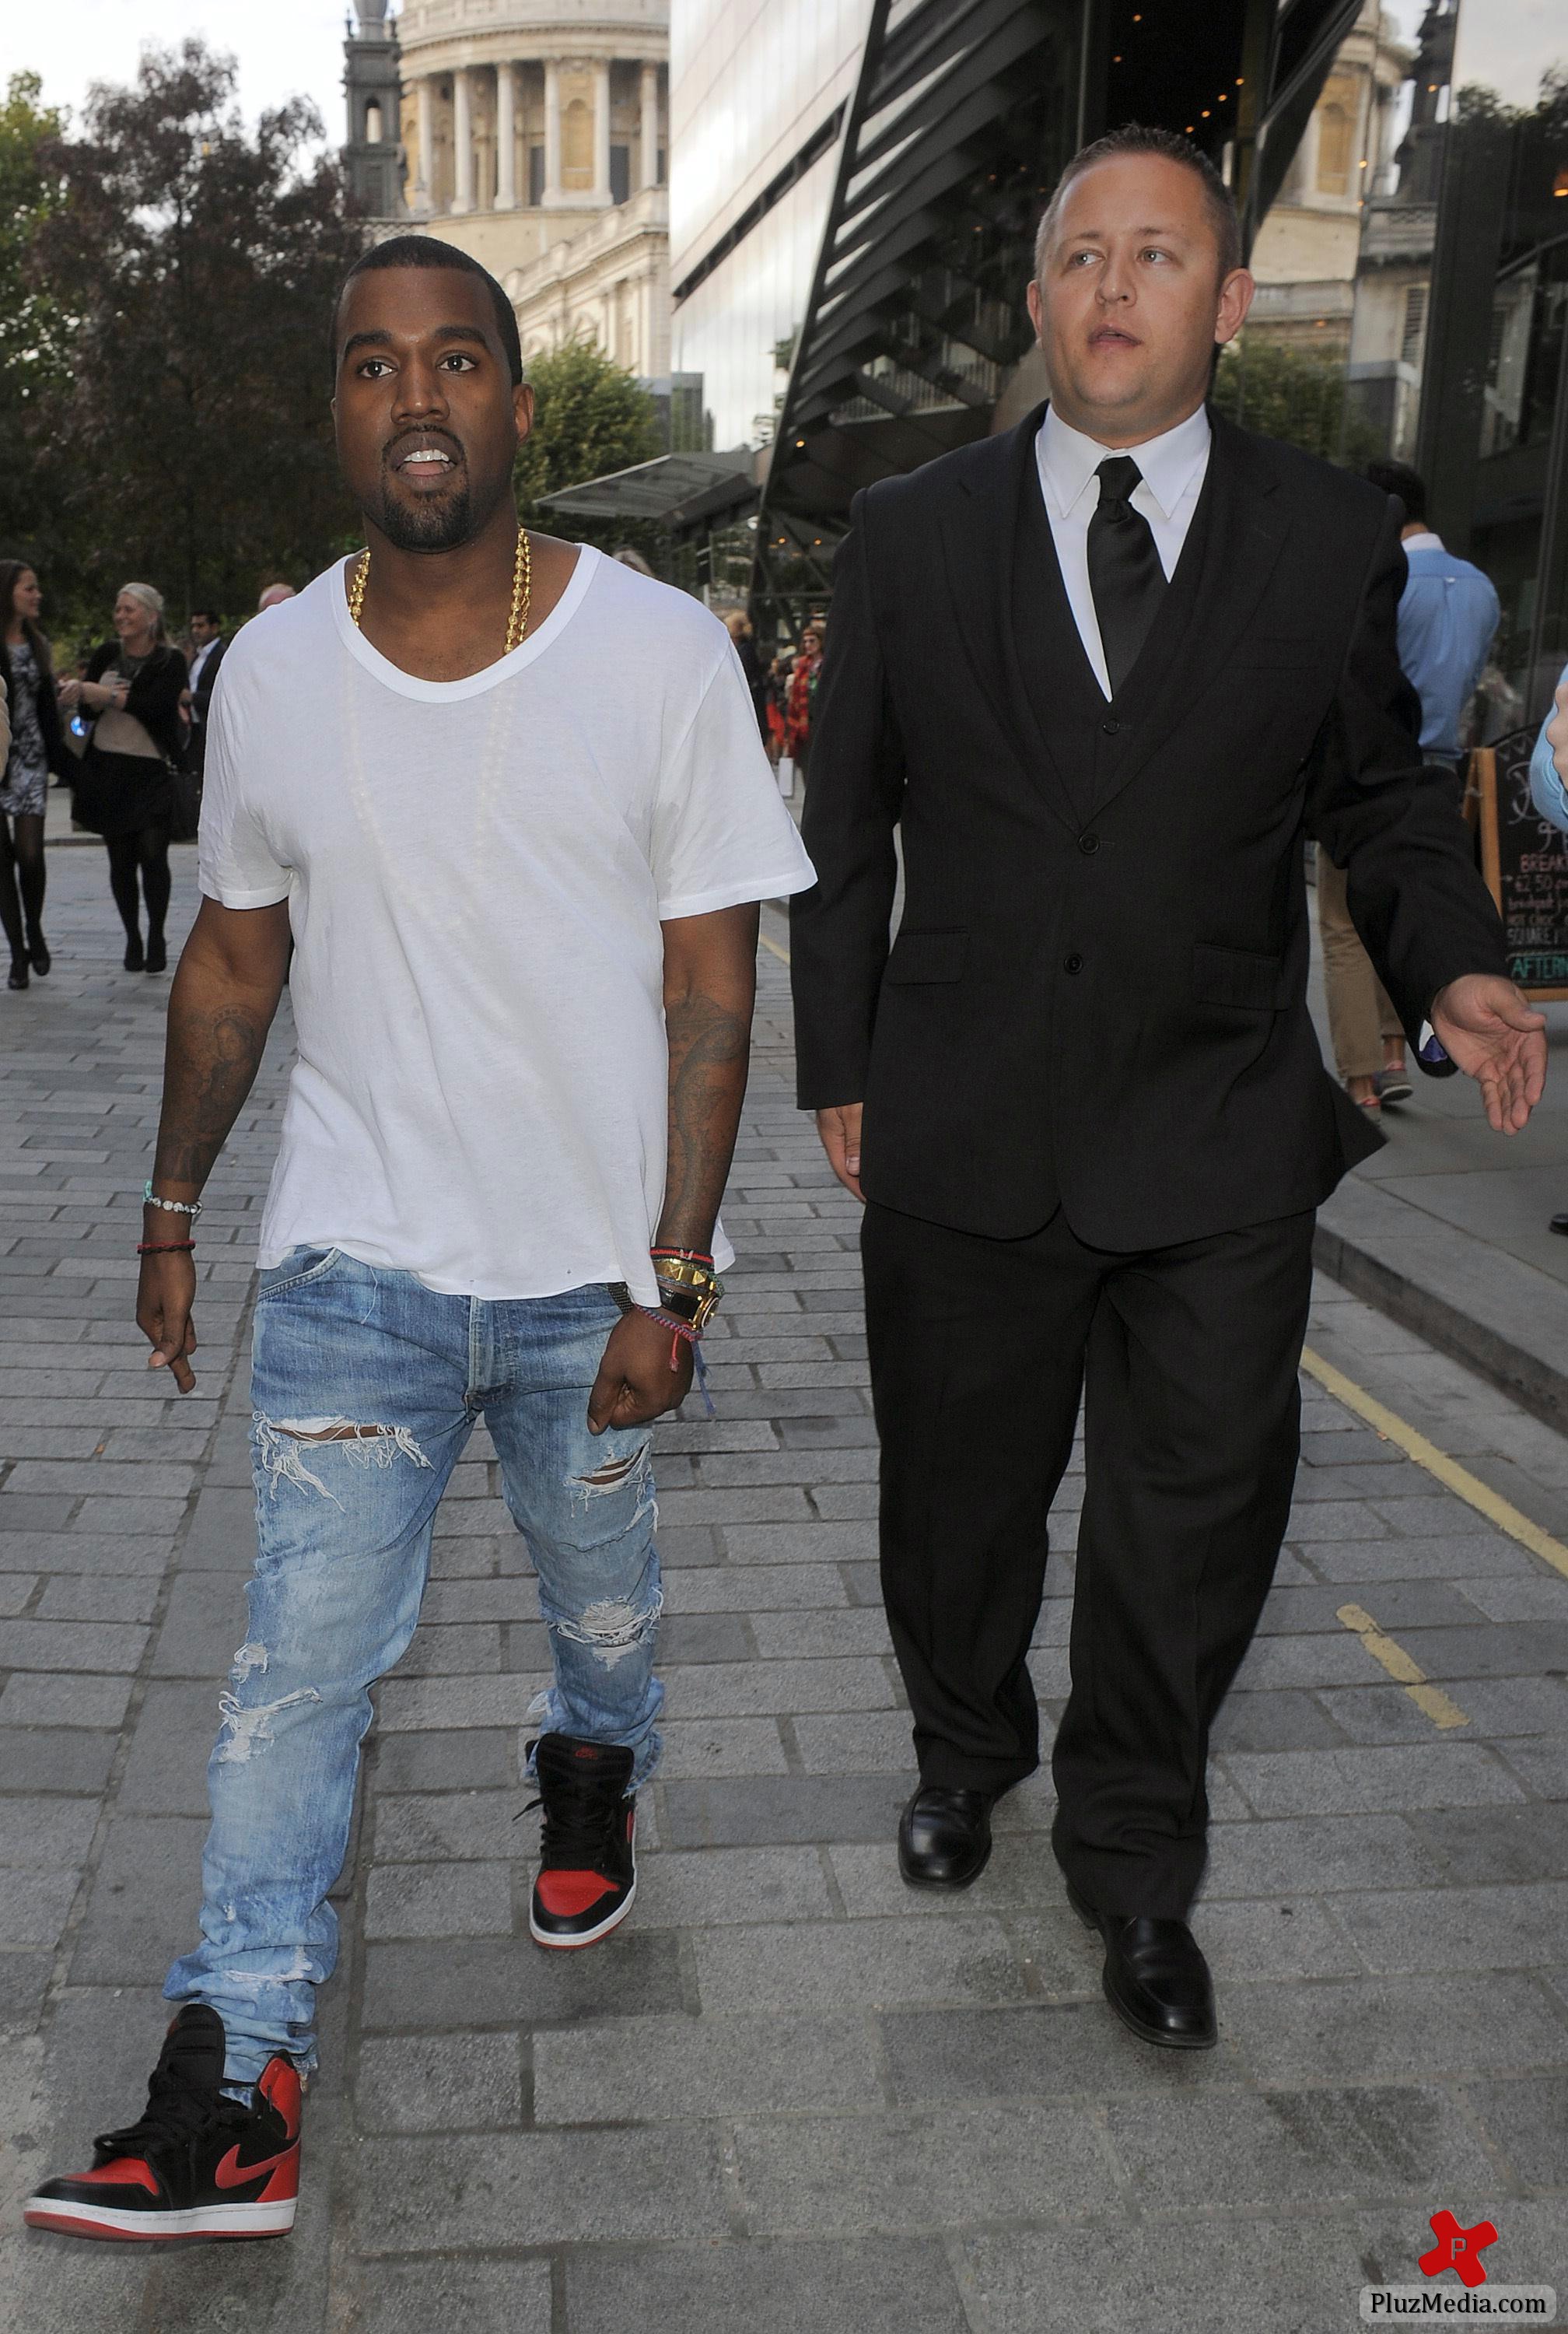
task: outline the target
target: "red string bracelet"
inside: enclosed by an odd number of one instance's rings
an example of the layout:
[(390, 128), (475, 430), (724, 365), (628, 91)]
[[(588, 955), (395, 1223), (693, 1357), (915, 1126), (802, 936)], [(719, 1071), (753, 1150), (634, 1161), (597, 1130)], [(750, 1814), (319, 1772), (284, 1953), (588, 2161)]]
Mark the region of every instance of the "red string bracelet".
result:
[(137, 1254), (183, 1252), (194, 1250), (195, 1245), (194, 1239), (169, 1243), (138, 1243)]
[(670, 1367), (672, 1372), (678, 1368), (680, 1344), (686, 1343), (691, 1349), (697, 1384), (708, 1418), (717, 1415), (707, 1384), (707, 1373), (701, 1343), (701, 1332), (692, 1325), (661, 1310), (634, 1302), (634, 1309), (671, 1332)]

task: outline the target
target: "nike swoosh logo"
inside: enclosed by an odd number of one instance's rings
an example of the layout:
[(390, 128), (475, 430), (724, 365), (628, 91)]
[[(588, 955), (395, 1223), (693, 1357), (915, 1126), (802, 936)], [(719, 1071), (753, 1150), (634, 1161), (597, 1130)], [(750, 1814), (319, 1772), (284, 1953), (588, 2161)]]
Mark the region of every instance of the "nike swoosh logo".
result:
[(287, 2163), (297, 2149), (297, 2142), (273, 2157), (253, 2164), (240, 2165), (238, 2146), (234, 2146), (216, 2167), (213, 2176), (217, 2188), (227, 2190), (260, 2178)]

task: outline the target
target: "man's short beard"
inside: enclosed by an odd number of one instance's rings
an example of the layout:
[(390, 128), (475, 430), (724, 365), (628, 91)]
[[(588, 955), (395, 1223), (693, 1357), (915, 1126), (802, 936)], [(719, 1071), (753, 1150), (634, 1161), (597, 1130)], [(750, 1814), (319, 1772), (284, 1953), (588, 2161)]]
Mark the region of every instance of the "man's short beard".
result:
[(449, 499), (405, 503), (395, 498), (388, 488), (382, 492), (380, 509), (374, 514), (378, 526), (390, 543), (399, 551), (417, 553), (443, 553), (458, 547), (470, 536), (471, 495), (467, 477)]

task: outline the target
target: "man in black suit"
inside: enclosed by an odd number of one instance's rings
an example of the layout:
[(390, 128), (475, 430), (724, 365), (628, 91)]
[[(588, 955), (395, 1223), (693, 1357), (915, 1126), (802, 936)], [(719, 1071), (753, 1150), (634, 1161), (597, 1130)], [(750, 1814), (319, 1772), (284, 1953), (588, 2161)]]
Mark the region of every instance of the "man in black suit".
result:
[[(1394, 637), (1403, 569), (1398, 506), (1361, 479), (1233, 427), (1206, 409), (1215, 346), (1239, 330), (1252, 296), (1228, 193), (1199, 151), (1169, 133), (1126, 129), (1085, 149), (1068, 169), (1043, 223), (1030, 300), (1053, 398), (1015, 429), (861, 493), (839, 561), (803, 831), (820, 881), (793, 909), (801, 1091), (841, 1181), (867, 1201), (862, 1238), (872, 1382), (882, 1444), (881, 1576), (922, 1777), (899, 1835), (905, 1879), (958, 1887), (985, 1865), (992, 1801), (1037, 1766), (1037, 1712), (1025, 1660), (1042, 1596), (1048, 1515), (1085, 1388), (1086, 1477), (1071, 1645), (1072, 1694), (1054, 1745), (1055, 1852), (1076, 1908), (1104, 1937), (1106, 1994), (1149, 2041), (1206, 2048), (1217, 2033), (1208, 1972), (1185, 1920), (1205, 1864), (1208, 1729), (1257, 1624), (1291, 1506), (1314, 1208), (1377, 1143), (1324, 1072), (1308, 1012), (1303, 834), (1348, 870), (1350, 910), (1413, 1039), (1429, 1021), (1449, 1060), (1478, 1079), (1493, 1126), (1517, 1132), (1542, 1090), (1544, 1027), (1505, 976), (1502, 934), (1442, 775), (1424, 767)], [(896, 827), (902, 831), (906, 907), (890, 954)]]
[(192, 651), (189, 665), (189, 679), (191, 732), (187, 754), (193, 771), (198, 777), (204, 769), (207, 728), (213, 690), (227, 644), (221, 632), (221, 620), (216, 612), (200, 609), (191, 612), (189, 625)]

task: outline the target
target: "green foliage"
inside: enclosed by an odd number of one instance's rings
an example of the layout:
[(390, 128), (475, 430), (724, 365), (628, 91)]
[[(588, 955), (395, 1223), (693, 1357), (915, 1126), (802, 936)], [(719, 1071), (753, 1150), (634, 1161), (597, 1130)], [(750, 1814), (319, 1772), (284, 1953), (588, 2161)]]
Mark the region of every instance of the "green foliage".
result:
[(199, 598), (236, 618), (252, 610), (259, 584), (280, 573), (302, 584), (352, 537), (351, 514), (337, 478), (330, 421), (326, 331), (335, 288), (361, 246), (337, 165), (319, 151), (322, 122), (303, 100), (268, 112), (248, 134), (234, 104), (235, 64), (189, 39), (177, 50), (145, 52), (133, 87), (93, 87), (82, 137), (45, 142), (42, 159), (55, 186), (26, 228), (24, 275), (56, 305), (64, 364), (29, 417), (26, 463), (49, 522), (32, 545), (57, 632), (62, 613), (87, 637), (101, 632), (115, 588), (130, 574), (164, 589), (176, 621)]
[(44, 157), (63, 126), (59, 111), (40, 108), (41, 83), (36, 74), (14, 73), (0, 103), (0, 440), (6, 448), (9, 472), (4, 538), (0, 538), (0, 555), (43, 531), (49, 506), (22, 455), (31, 418), (68, 379), (64, 321), (56, 300), (29, 279), (28, 253), (39, 225), (61, 198), (60, 174), (48, 167)]
[(1334, 462), (1356, 468), (1386, 449), (1377, 434), (1347, 408), (1344, 359), (1341, 352), (1304, 348), (1254, 332), (1243, 333), (1221, 352), (1212, 393), (1214, 409), (1243, 426)]
[(593, 342), (578, 340), (531, 361), (526, 372), (535, 398), (534, 426), (517, 458), (515, 477), (520, 516), (531, 526), (614, 549), (629, 544), (662, 572), (669, 552), (662, 530), (647, 523), (575, 521), (540, 506), (544, 495), (631, 467), (666, 451), (654, 400), (628, 371), (602, 353)]

